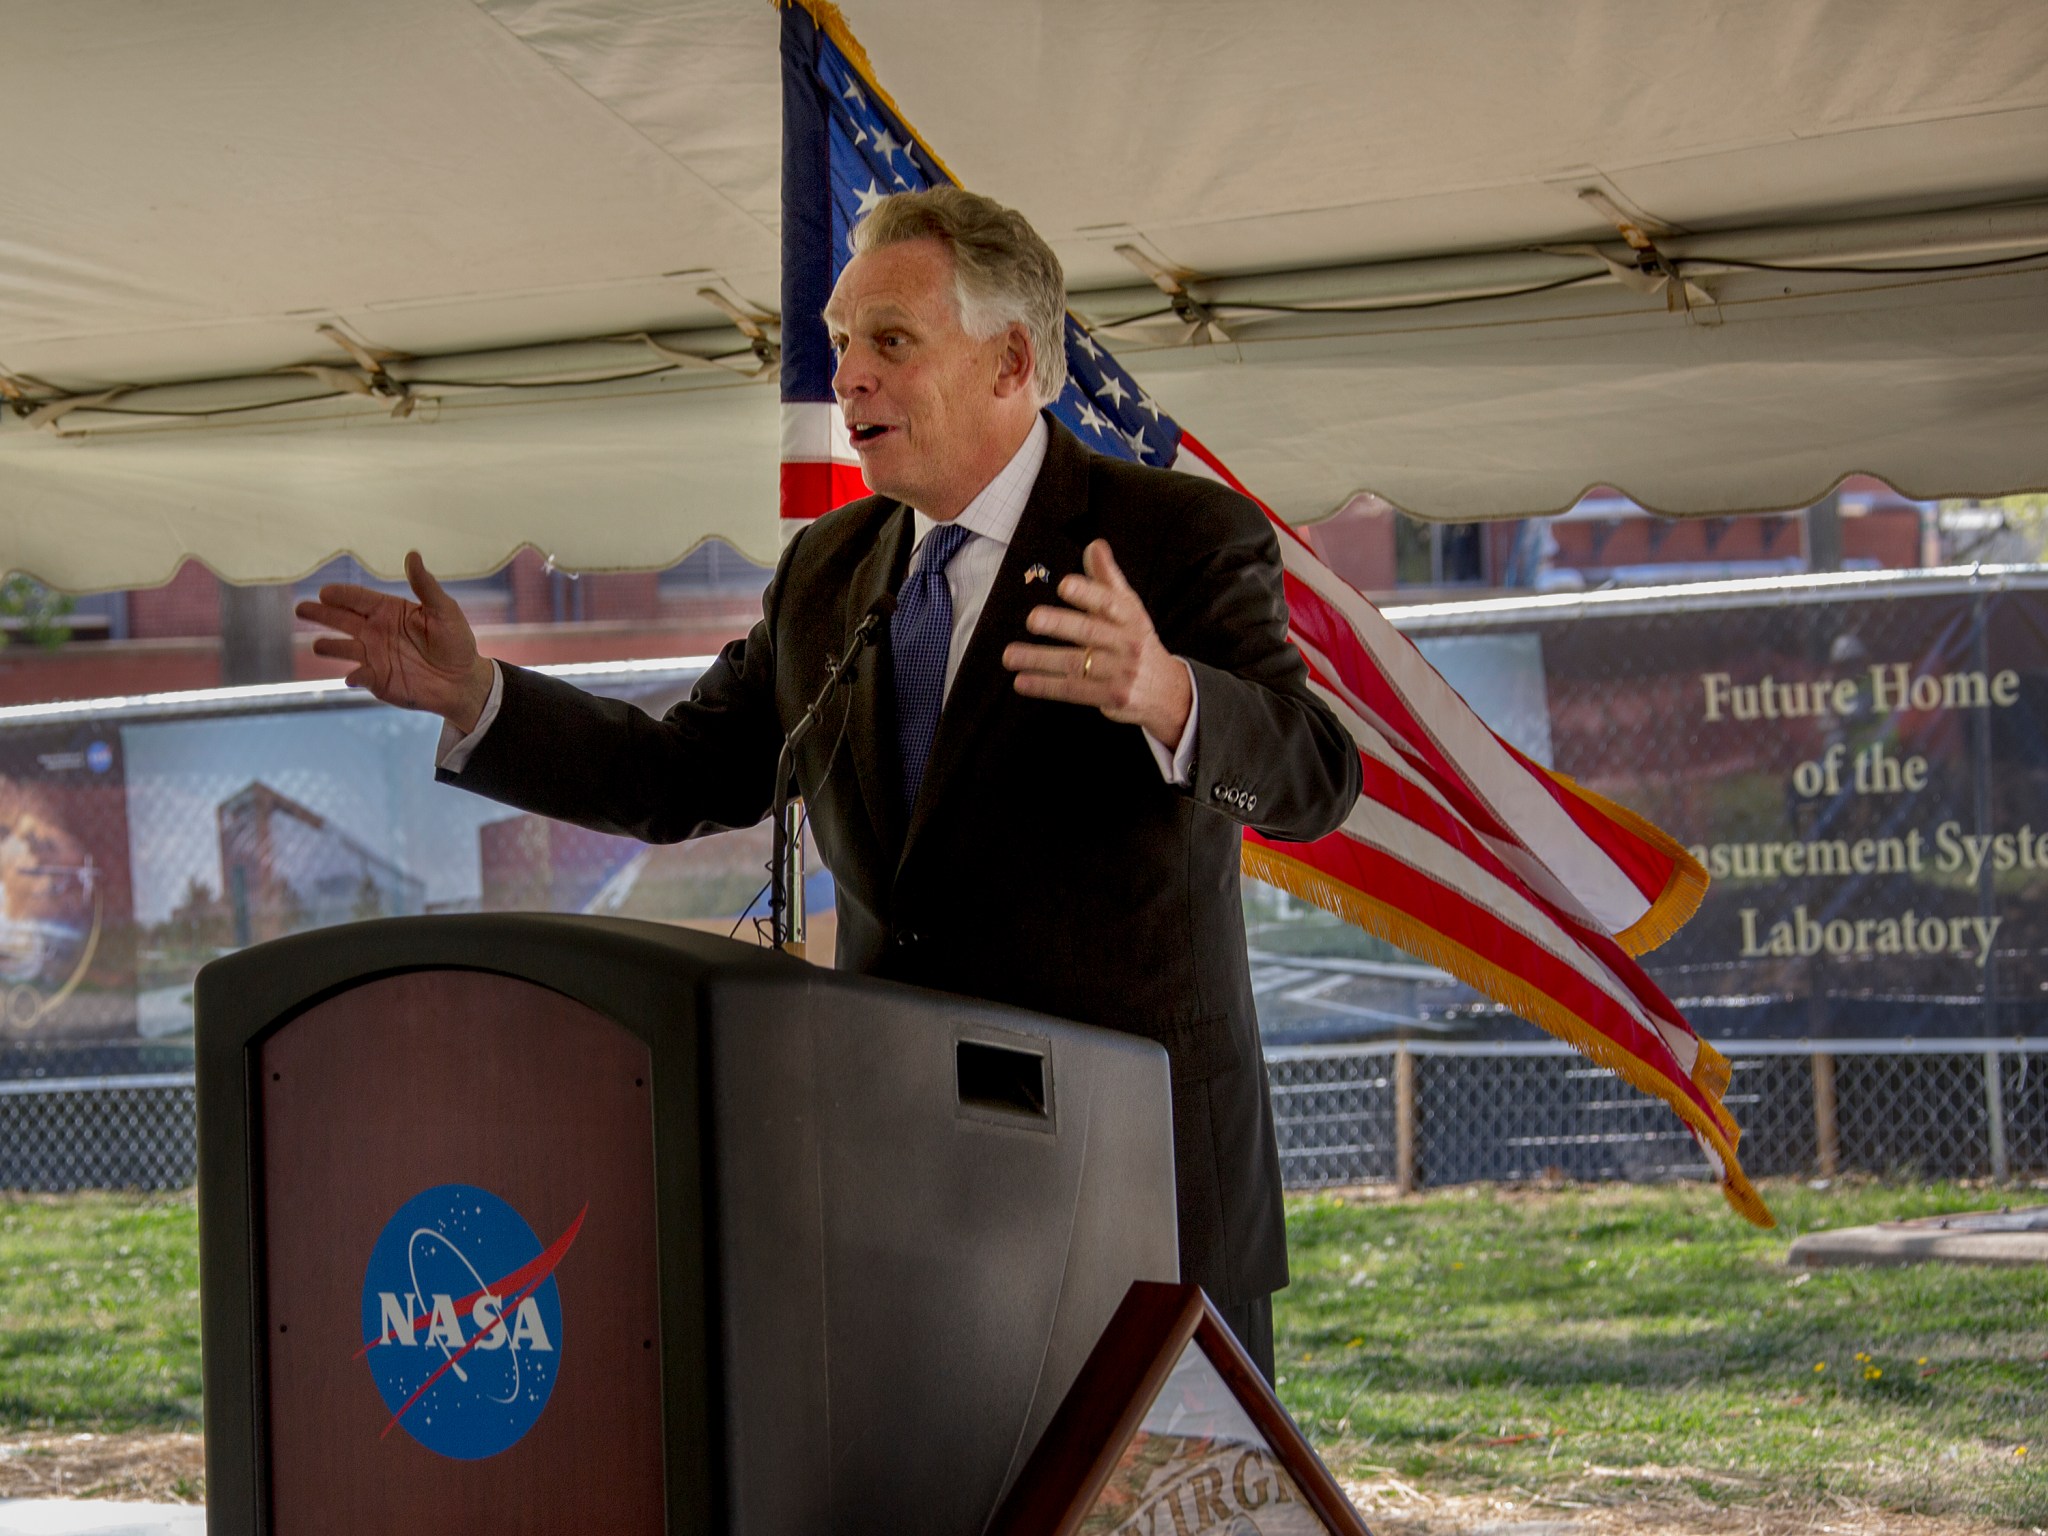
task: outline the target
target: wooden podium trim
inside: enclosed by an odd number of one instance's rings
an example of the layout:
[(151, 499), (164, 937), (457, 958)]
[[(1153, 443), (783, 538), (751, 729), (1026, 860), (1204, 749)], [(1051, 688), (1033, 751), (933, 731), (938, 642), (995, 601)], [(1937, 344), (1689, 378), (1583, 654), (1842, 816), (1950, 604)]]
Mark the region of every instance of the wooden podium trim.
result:
[(1198, 1285), (1134, 1281), (989, 1527), (987, 1536), (1072, 1536), (1095, 1504), (1189, 1342), (1196, 1343), (1263, 1437), (1309, 1507), (1334, 1536), (1371, 1536), (1370, 1532)]
[[(613, 1020), (534, 982), (470, 971), (425, 970), (334, 993), (262, 1042), (256, 1123), (264, 1168), (263, 1235), (270, 1522), (286, 1536), (418, 1525), (454, 1536), (492, 1536), (512, 1529), (571, 1530), (586, 1518), (613, 1530), (651, 1536), (665, 1528), (652, 1073), (645, 1042)], [(497, 1325), (470, 1336), (469, 1298), (455, 1303), (454, 1341), (384, 1352), (365, 1287), (418, 1288), (402, 1343), (418, 1346), (433, 1290), (494, 1292), (502, 1275), (505, 1313), (497, 1350), (481, 1354)], [(541, 1341), (522, 1352), (511, 1310), (528, 1307)], [(545, 1265), (531, 1284), (511, 1277), (518, 1266)], [(439, 1235), (415, 1254), (422, 1231)]]

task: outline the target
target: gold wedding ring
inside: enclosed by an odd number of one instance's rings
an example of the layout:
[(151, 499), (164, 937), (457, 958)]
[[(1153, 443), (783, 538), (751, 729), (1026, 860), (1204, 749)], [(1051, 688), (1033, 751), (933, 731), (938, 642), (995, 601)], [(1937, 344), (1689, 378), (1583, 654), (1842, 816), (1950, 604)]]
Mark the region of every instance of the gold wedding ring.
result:
[(1093, 653), (1092, 648), (1084, 649), (1084, 656), (1080, 671), (1080, 677), (1084, 680), (1089, 680), (1092, 672)]

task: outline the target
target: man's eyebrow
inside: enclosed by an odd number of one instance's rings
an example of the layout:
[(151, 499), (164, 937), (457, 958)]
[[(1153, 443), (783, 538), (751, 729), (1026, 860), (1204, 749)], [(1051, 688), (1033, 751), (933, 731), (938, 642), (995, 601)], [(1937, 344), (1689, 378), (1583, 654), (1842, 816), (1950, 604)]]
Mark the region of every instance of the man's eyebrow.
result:
[[(916, 317), (910, 310), (893, 303), (882, 303), (870, 307), (861, 314), (862, 328), (869, 332), (890, 328), (898, 328), (914, 325)], [(853, 329), (852, 322), (841, 312), (836, 312), (829, 304), (821, 316), (828, 329), (850, 334)]]

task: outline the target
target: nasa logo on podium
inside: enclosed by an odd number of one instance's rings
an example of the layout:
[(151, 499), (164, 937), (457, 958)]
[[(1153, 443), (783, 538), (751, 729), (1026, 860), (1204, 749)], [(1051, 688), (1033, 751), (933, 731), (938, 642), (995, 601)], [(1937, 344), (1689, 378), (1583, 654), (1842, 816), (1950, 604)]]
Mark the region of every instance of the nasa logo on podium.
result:
[(554, 1271), (577, 1237), (589, 1206), (546, 1248), (517, 1209), (488, 1191), (459, 1183), (427, 1188), (400, 1207), (383, 1228), (366, 1267), (361, 1297), (361, 1351), (390, 1415), (382, 1436), (400, 1428), (430, 1452), (454, 1459), (479, 1460), (506, 1452), (531, 1430), (547, 1406), (558, 1374), (564, 1339), (562, 1307)]

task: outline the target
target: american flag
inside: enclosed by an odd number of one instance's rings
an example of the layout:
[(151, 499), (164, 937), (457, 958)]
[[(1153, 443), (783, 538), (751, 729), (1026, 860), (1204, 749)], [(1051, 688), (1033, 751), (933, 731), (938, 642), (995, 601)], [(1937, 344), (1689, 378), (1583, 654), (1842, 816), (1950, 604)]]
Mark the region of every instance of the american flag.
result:
[[(1277, 844), (1245, 832), (1244, 870), (1323, 907), (1442, 968), (1667, 1103), (1696, 1138), (1735, 1210), (1762, 1226), (1774, 1223), (1735, 1156), (1740, 1131), (1721, 1102), (1730, 1076), (1725, 1058), (1699, 1038), (1633, 957), (1670, 937), (1699, 904), (1707, 876), (1681, 845), (1644, 820), (1530, 760), (1490, 730), (1404, 636), (1268, 508), (1282, 554), (1291, 635), (1308, 664), (1312, 685), (1350, 729), (1363, 761), (1365, 790), (1343, 828), (1314, 844)], [(821, 311), (850, 253), (850, 230), (883, 196), (956, 181), (876, 82), (872, 67), (836, 9), (822, 0), (783, 0), (782, 519), (789, 530), (867, 492), (830, 386), (834, 362)], [(1051, 412), (1085, 444), (1103, 454), (1217, 479), (1251, 495), (1210, 451), (1159, 406), (1072, 314), (1065, 325), (1069, 382)]]

